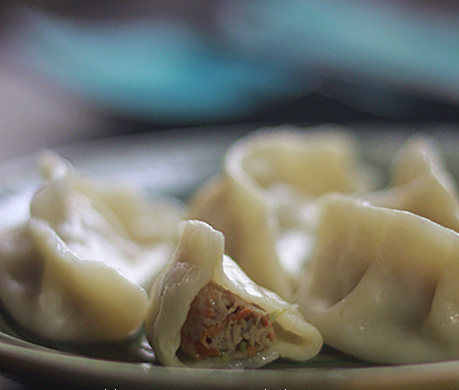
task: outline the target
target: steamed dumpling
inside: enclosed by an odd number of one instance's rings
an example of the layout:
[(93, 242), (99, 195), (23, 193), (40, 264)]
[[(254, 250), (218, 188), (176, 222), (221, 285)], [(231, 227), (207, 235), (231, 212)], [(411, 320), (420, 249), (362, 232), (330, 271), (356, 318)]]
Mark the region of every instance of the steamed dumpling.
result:
[(148, 297), (144, 289), (128, 280), (115, 269), (102, 261), (81, 259), (72, 251), (44, 221), (32, 220), (29, 225), (2, 233), (0, 240), (0, 299), (3, 307), (12, 319), (30, 334), (53, 341), (76, 343), (115, 341), (127, 338), (139, 329), (142, 324), (147, 307)]
[(145, 326), (146, 334), (160, 363), (170, 366), (227, 367), (260, 367), (280, 357), (302, 361), (312, 358), (320, 351), (322, 340), (318, 330), (304, 321), (295, 306), (284, 302), (275, 294), (258, 286), (248, 278), (236, 263), (223, 254), (224, 244), (223, 235), (202, 221), (187, 221), (184, 225), (177, 251), (174, 259), (162, 276), (158, 279), (152, 291)]
[(413, 136), (404, 143), (391, 162), (389, 189), (370, 194), (367, 199), (373, 204), (379, 206), (398, 209), (412, 212), (459, 232), (459, 205), (456, 184), (448, 172), (441, 156), (440, 149), (433, 140), (422, 136)]
[[(42, 174), (45, 180), (43, 188), (36, 193), (31, 202), (30, 221), (0, 235), (0, 301), (9, 316), (23, 329), (36, 336), (51, 340), (75, 343), (86, 342), (116, 341), (128, 337), (138, 330), (143, 323), (148, 301), (146, 289), (166, 265), (174, 251), (178, 236), (178, 224), (182, 211), (168, 206), (150, 205), (133, 191), (110, 188), (102, 189), (76, 174), (70, 164), (56, 155), (48, 153), (42, 157), (41, 164)], [(161, 226), (156, 231), (147, 225)]]
[(274, 291), (289, 301), (296, 284), (296, 276), (309, 254), (312, 238), (311, 234), (314, 221), (314, 205), (312, 201), (324, 193), (335, 191), (351, 193), (360, 192), (370, 187), (369, 177), (358, 162), (356, 148), (353, 139), (343, 132), (319, 129), (311, 132), (302, 132), (287, 128), (277, 128), (270, 131), (261, 131), (240, 140), (231, 147), (225, 158), (223, 174), (198, 192), (191, 202), (191, 217), (206, 221), (225, 234), (228, 253), (255, 282)]
[(60, 237), (67, 247), (81, 258), (102, 261), (115, 268), (130, 280), (148, 290), (156, 277), (164, 268), (174, 251), (178, 236), (178, 224), (184, 214), (181, 209), (169, 205), (148, 203), (132, 189), (120, 187), (99, 187), (88, 180), (76, 174), (69, 163), (55, 154), (48, 153), (42, 156), (41, 165), (43, 175), (46, 179), (43, 188), (37, 192), (31, 202), (31, 219), (38, 219), (48, 224), (53, 231)]
[(429, 220), (408, 212), (372, 206), (365, 201), (342, 195), (326, 195), (322, 200), (317, 237), (316, 247), (302, 277), (296, 300), (305, 318), (319, 329), (323, 336), (325, 343), (345, 353), (371, 362), (395, 364), (439, 361), (459, 358), (459, 267), (459, 234)]

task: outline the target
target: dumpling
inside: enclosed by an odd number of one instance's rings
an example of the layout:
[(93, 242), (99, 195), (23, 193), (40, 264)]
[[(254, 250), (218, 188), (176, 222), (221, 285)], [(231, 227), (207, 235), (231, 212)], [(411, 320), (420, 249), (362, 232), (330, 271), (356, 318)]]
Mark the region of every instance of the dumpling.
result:
[[(164, 269), (175, 249), (178, 238), (178, 222), (183, 211), (168, 206), (150, 205), (138, 195), (131, 191), (112, 188), (102, 189), (76, 174), (69, 163), (52, 153), (46, 153), (41, 159), (41, 168), (45, 183), (32, 199), (30, 209), (30, 220), (22, 225), (0, 234), (0, 302), (10, 318), (29, 334), (53, 341), (75, 343), (117, 341), (130, 336), (142, 326), (148, 302), (147, 290), (156, 276)], [(161, 225), (157, 233), (147, 225)]]
[(350, 135), (335, 129), (326, 130), (319, 128), (314, 131), (304, 132), (290, 128), (276, 128), (258, 132), (240, 140), (233, 145), (226, 155), (222, 174), (198, 191), (191, 201), (191, 217), (206, 221), (225, 234), (227, 254), (233, 258), (256, 283), (276, 292), (289, 301), (296, 286), (296, 277), (309, 253), (312, 240), (311, 233), (314, 222), (314, 205), (312, 201), (323, 194), (332, 191), (355, 193), (371, 188), (371, 178), (366, 169), (358, 162), (356, 145)]
[(47, 223), (70, 249), (82, 259), (97, 259), (105, 262), (118, 270), (130, 280), (148, 290), (156, 277), (165, 267), (174, 251), (178, 238), (178, 225), (184, 214), (183, 210), (172, 205), (148, 202), (132, 189), (126, 187), (108, 186), (98, 186), (76, 173), (68, 162), (53, 153), (45, 153), (41, 160), (41, 169), (46, 180), (43, 188), (36, 193), (31, 202), (31, 219), (38, 219)]
[(175, 257), (164, 273), (156, 282), (151, 293), (150, 302), (145, 324), (146, 335), (160, 363), (170, 366), (225, 367), (245, 367), (256, 368), (264, 365), (280, 357), (301, 361), (309, 359), (318, 353), (322, 344), (322, 338), (317, 329), (304, 321), (294, 305), (289, 304), (282, 300), (275, 294), (258, 286), (243, 273), (239, 266), (223, 253), (224, 247), (224, 236), (203, 221), (188, 221), (183, 223), (183, 229)]
[(44, 339), (61, 342), (78, 343), (116, 341), (124, 339), (136, 332), (142, 326), (149, 298), (145, 290), (122, 275), (114, 268), (101, 261), (81, 259), (69, 248), (45, 222), (33, 219), (28, 226), (19, 227), (10, 231), (2, 233), (0, 240), (0, 300), (3, 308), (14, 321), (30, 335)]
[(389, 189), (369, 194), (367, 198), (372, 204), (379, 206), (398, 209), (412, 212), (459, 232), (459, 205), (456, 184), (448, 172), (441, 156), (440, 150), (434, 140), (421, 135), (416, 135), (407, 140), (398, 151), (391, 163)]
[(408, 212), (372, 206), (368, 202), (344, 195), (332, 194), (322, 197), (316, 245), (310, 260), (302, 276), (296, 300), (306, 320), (315, 325), (322, 334), (325, 343), (349, 355), (372, 362), (394, 364), (442, 361), (459, 358), (459, 235), (455, 232), (424, 218)]

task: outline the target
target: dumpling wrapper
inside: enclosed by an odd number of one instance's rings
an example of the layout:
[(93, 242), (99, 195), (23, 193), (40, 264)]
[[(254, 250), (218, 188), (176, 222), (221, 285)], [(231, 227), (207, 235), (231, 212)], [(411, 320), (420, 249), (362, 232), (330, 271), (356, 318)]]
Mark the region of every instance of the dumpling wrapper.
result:
[[(183, 229), (175, 258), (164, 273), (157, 281), (152, 291), (145, 326), (147, 337), (154, 350), (159, 362), (167, 366), (230, 367), (258, 368), (280, 357), (302, 361), (312, 358), (319, 352), (323, 340), (316, 328), (305, 322), (297, 310), (296, 306), (287, 303), (273, 293), (256, 285), (241, 269), (237, 264), (224, 254), (224, 236), (206, 223), (199, 221), (188, 221), (183, 224)], [(277, 337), (270, 346), (250, 357), (233, 359), (227, 355), (216, 356), (194, 361), (188, 360), (182, 361), (177, 354), (181, 344), (181, 330), (187, 318), (192, 302), (203, 287), (212, 282), (243, 300), (259, 306), (268, 313), (278, 315), (273, 324)]]
[(323, 335), (324, 343), (354, 357), (377, 363), (398, 364), (442, 361), (459, 358), (459, 242), (459, 234), (429, 220), (408, 212), (372, 206), (365, 201), (337, 194), (323, 196), (315, 250), (302, 277), (296, 301), (306, 319), (317, 327)]
[(373, 187), (369, 173), (358, 161), (357, 146), (350, 135), (333, 128), (318, 128), (306, 132), (287, 127), (260, 131), (236, 142), (226, 155), (222, 174), (198, 191), (190, 203), (191, 217), (206, 221), (225, 234), (227, 254), (233, 258), (256, 283), (276, 292), (289, 301), (296, 286), (296, 278), (311, 250), (315, 208), (313, 200), (325, 193), (332, 191), (351, 193), (361, 192)]
[(117, 341), (127, 338), (137, 331), (143, 323), (148, 301), (146, 290), (128, 280), (115, 269), (102, 261), (82, 260), (73, 252), (66, 245), (44, 221), (32, 220), (29, 226), (21, 227), (2, 234), (0, 241), (0, 299), (3, 307), (16, 323), (31, 334), (49, 340), (61, 342), (78, 343)]
[[(45, 153), (40, 163), (45, 182), (43, 188), (36, 193), (31, 202), (30, 220), (23, 226), (4, 232), (0, 235), (0, 300), (4, 309), (12, 319), (30, 334), (53, 341), (76, 343), (118, 341), (130, 336), (138, 330), (143, 323), (148, 301), (146, 288), (151, 287), (152, 280), (164, 269), (174, 251), (178, 238), (178, 223), (183, 211), (167, 206), (149, 204), (137, 194), (128, 189), (100, 188), (75, 173), (69, 163), (53, 153)], [(154, 225), (160, 227), (154, 231), (147, 225)]]
[(408, 211), (414, 213), (459, 232), (459, 204), (456, 184), (447, 170), (439, 148), (434, 140), (421, 135), (417, 135), (410, 138), (403, 144), (391, 162), (389, 188), (384, 190), (369, 194), (367, 198), (373, 205)]
[(184, 210), (172, 205), (149, 202), (142, 198), (139, 193), (127, 187), (109, 186), (101, 187), (76, 174), (69, 163), (53, 153), (47, 153), (42, 156), (41, 165), (43, 176), (47, 179), (42, 189), (36, 193), (31, 202), (31, 219), (39, 219), (48, 223), (67, 246), (82, 259), (100, 260), (117, 269), (131, 281), (149, 290), (157, 275), (164, 269), (174, 252), (178, 237), (178, 223), (183, 219)]

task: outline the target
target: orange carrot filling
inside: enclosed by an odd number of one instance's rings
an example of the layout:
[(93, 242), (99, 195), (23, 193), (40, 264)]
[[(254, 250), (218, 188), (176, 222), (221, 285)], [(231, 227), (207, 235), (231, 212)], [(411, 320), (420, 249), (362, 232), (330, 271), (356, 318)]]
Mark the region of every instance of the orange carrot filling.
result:
[(217, 356), (228, 355), (234, 358), (240, 358), (251, 357), (260, 351), (270, 346), (275, 339), (275, 332), (268, 313), (257, 305), (249, 302), (226, 290), (212, 282), (202, 288), (193, 301), (186, 319), (181, 331), (181, 344), (177, 354), (182, 360), (200, 360)]

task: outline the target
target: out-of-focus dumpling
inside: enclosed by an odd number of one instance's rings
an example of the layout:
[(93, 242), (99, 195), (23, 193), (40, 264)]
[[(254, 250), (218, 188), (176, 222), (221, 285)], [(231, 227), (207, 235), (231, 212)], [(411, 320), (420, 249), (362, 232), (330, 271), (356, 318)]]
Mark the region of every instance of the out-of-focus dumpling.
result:
[(405, 142), (391, 161), (389, 189), (369, 194), (367, 198), (374, 205), (408, 211), (419, 215), (459, 232), (459, 205), (456, 184), (448, 172), (442, 159), (439, 147), (433, 139), (418, 135), (412, 137)]
[(312, 226), (314, 222), (314, 199), (330, 191), (354, 193), (363, 191), (370, 187), (370, 174), (359, 164), (356, 144), (350, 135), (335, 129), (316, 129), (307, 132), (288, 128), (276, 128), (258, 132), (240, 140), (231, 147), (226, 155), (222, 174), (200, 190), (191, 201), (191, 217), (205, 221), (225, 233), (227, 252), (255, 282), (274, 291), (289, 301), (296, 284), (296, 277), (310, 251)]
[(32, 220), (29, 225), (2, 233), (0, 240), (0, 300), (3, 308), (13, 320), (29, 333), (48, 340), (73, 343), (117, 341), (128, 337), (138, 330), (143, 322), (147, 306), (148, 298), (145, 290), (122, 275), (114, 268), (102, 261), (79, 258), (44, 221)]
[(130, 280), (148, 290), (156, 277), (164, 268), (173, 254), (178, 237), (178, 225), (184, 214), (182, 209), (163, 203), (148, 202), (131, 188), (116, 186), (98, 186), (75, 172), (69, 163), (53, 153), (47, 153), (42, 156), (41, 167), (45, 181), (43, 188), (35, 194), (31, 202), (31, 219), (37, 219), (46, 222), (56, 233), (69, 249), (83, 259), (92, 259), (102, 261), (115, 268)]
[(365, 201), (339, 194), (322, 197), (316, 246), (302, 277), (296, 300), (307, 321), (315, 325), (321, 332), (325, 343), (347, 354), (372, 362), (393, 364), (440, 361), (459, 358), (459, 240), (459, 235), (455, 232), (420, 216), (408, 212), (372, 206)]
[[(112, 188), (101, 188), (76, 174), (69, 163), (52, 153), (46, 153), (41, 160), (42, 174), (45, 180), (43, 188), (36, 193), (31, 202), (30, 220), (26, 224), (0, 234), (0, 301), (9, 316), (23, 329), (36, 336), (56, 341), (71, 342), (93, 342), (121, 340), (136, 332), (143, 323), (148, 301), (147, 289), (158, 274), (163, 270), (173, 254), (178, 238), (178, 223), (183, 211), (167, 206), (149, 204), (138, 195), (131, 191)], [(149, 225), (160, 225), (157, 230), (150, 229)]]
[(250, 280), (237, 264), (224, 254), (224, 236), (202, 221), (186, 221), (183, 226), (183, 230), (175, 258), (155, 284), (152, 291), (145, 326), (147, 336), (160, 363), (170, 366), (227, 367), (260, 367), (280, 357), (302, 361), (312, 358), (319, 352), (323, 340), (317, 329), (304, 321), (294, 305), (288, 304), (275, 294), (260, 287)]

